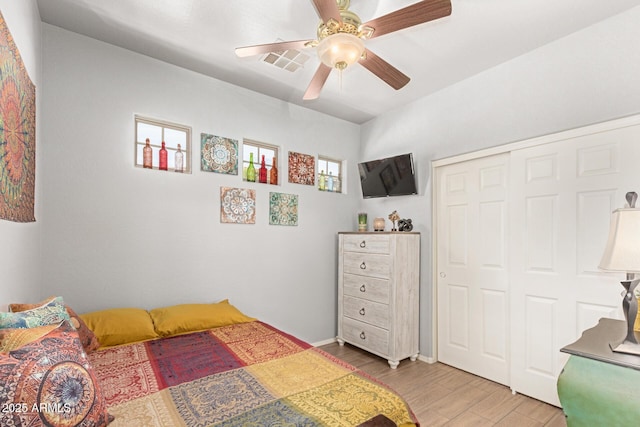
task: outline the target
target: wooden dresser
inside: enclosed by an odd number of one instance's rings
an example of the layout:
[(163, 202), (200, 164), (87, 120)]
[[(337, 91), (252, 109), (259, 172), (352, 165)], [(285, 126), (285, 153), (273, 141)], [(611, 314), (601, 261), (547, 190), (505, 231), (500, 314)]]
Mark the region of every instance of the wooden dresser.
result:
[(409, 232), (346, 232), (339, 234), (338, 309), (338, 341), (341, 346), (347, 342), (379, 356), (386, 358), (391, 368), (396, 368), (401, 360), (410, 357), (413, 362), (419, 354), (419, 290), (420, 234)]

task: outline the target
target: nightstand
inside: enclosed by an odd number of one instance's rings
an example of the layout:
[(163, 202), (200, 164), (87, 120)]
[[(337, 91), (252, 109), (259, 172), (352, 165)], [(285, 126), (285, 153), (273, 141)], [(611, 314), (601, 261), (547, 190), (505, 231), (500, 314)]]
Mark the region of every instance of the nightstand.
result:
[(569, 427), (582, 426), (628, 426), (637, 425), (640, 421), (640, 356), (613, 352), (611, 348), (624, 340), (627, 330), (626, 322), (620, 320), (602, 318), (596, 326), (585, 331), (579, 340), (560, 350), (571, 355), (559, 377), (557, 385), (558, 393)]

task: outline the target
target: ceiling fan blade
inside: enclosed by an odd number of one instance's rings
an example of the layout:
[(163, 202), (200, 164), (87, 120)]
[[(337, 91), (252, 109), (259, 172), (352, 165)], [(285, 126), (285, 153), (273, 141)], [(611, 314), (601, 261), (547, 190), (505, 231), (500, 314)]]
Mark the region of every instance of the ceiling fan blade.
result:
[(323, 22), (326, 23), (329, 19), (333, 19), (339, 23), (342, 23), (342, 20), (336, 0), (312, 0), (317, 13)]
[(396, 90), (398, 90), (405, 86), (410, 80), (410, 78), (369, 50), (365, 48), (365, 54), (362, 59), (359, 60), (359, 63), (371, 72)]
[(274, 43), (250, 46), (236, 48), (235, 52), (238, 57), (245, 57), (273, 52), (279, 52), (294, 49), (300, 50), (305, 48), (307, 43), (308, 43), (314, 40), (300, 40), (296, 41), (278, 42)]
[(321, 90), (325, 83), (329, 75), (332, 70), (332, 68), (322, 63), (321, 62), (309, 85), (303, 97), (303, 100), (310, 100), (318, 98)]
[(363, 24), (363, 26), (372, 27), (374, 31), (370, 38), (376, 37), (406, 28), (450, 15), (452, 9), (450, 0), (423, 0), (421, 1), (386, 15), (381, 16)]

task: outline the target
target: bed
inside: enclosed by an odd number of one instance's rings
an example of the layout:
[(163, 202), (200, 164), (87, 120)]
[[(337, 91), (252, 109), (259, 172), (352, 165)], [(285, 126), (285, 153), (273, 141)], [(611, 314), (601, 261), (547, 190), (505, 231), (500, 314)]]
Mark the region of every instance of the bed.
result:
[[(186, 325), (165, 313), (164, 319), (171, 323), (170, 330), (162, 330), (162, 318), (155, 315), (147, 333), (156, 337), (94, 350), (85, 354), (109, 415), (113, 419), (109, 426), (280, 426), (417, 426), (418, 422), (407, 403), (395, 392), (371, 376), (322, 350), (259, 320), (248, 318), (225, 320), (227, 324), (196, 331), (189, 331), (204, 325)], [(100, 329), (100, 325), (83, 316), (90, 328)], [(97, 335), (101, 342), (111, 340), (112, 335)], [(143, 318), (147, 312), (139, 309), (138, 314)], [(113, 326), (115, 321), (111, 320), (102, 325)], [(193, 305), (187, 311), (193, 319)], [(131, 319), (122, 324), (134, 324)]]

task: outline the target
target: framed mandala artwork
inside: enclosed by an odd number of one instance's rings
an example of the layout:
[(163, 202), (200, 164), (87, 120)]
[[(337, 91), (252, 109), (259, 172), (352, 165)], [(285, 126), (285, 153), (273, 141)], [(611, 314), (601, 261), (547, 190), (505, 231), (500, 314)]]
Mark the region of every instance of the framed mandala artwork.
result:
[(233, 139), (213, 135), (201, 133), (201, 170), (233, 175), (238, 175), (238, 141)]
[(228, 187), (220, 187), (220, 219), (221, 223), (250, 224), (255, 224), (255, 210), (256, 206), (255, 199), (255, 190), (249, 189), (234, 188)]
[(35, 222), (34, 211), (35, 177), (35, 146), (36, 142), (35, 129), (35, 86), (29, 77), (18, 49), (13, 40), (2, 14), (0, 12), (0, 219), (18, 222)]
[(314, 186), (315, 184), (315, 158), (314, 156), (293, 152), (288, 152), (288, 183), (295, 183)]
[(269, 202), (269, 224), (273, 225), (296, 226), (298, 225), (298, 195), (271, 192)]

